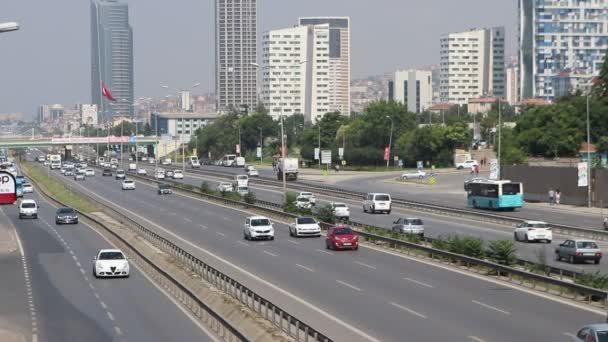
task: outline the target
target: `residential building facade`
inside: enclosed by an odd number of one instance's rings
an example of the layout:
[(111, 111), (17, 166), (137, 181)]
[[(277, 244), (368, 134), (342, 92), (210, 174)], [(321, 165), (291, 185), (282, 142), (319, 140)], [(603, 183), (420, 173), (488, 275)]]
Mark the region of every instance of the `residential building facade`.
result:
[(566, 93), (580, 89), (590, 82), (593, 77), (599, 74), (604, 56), (608, 48), (608, 0), (519, 0), (519, 61), (520, 99), (542, 98), (550, 101)]
[(428, 109), (432, 106), (433, 93), (432, 80), (432, 71), (416, 70), (397, 70), (395, 74), (393, 82), (393, 89), (388, 91), (393, 93), (392, 100), (404, 104), (410, 112), (416, 113), (420, 113)]
[(197, 129), (206, 127), (206, 126), (221, 115), (217, 113), (195, 113), (187, 112), (177, 113), (179, 112), (163, 113), (155, 112), (151, 114), (150, 123), (153, 131), (158, 132), (158, 135), (166, 135), (183, 138), (182, 142), (189, 142), (191, 137)]
[(467, 31), (443, 35), (440, 39), (440, 101), (458, 104), (466, 104), (469, 98), (490, 95), (500, 97), (505, 97), (505, 69), (504, 65), (505, 35), (504, 26), (484, 29), (474, 29)]
[(218, 111), (244, 110), (248, 112), (257, 106), (257, 72), (255, 64), (257, 60), (257, 0), (215, 0), (215, 81), (216, 107)]
[(505, 77), (506, 81), (505, 98), (508, 103), (512, 106), (519, 102), (518, 92), (519, 86), (519, 68), (514, 66), (506, 68)]
[[(133, 49), (133, 33), (129, 21), (128, 4), (112, 0), (91, 0), (91, 88), (92, 104), (96, 104), (104, 117), (125, 116), (133, 117), (134, 90)], [(102, 96), (102, 81), (110, 89), (117, 102), (110, 102)]]
[(37, 115), (37, 122), (40, 123), (47, 122), (47, 123), (51, 121), (51, 109), (50, 105), (46, 104), (38, 106)]

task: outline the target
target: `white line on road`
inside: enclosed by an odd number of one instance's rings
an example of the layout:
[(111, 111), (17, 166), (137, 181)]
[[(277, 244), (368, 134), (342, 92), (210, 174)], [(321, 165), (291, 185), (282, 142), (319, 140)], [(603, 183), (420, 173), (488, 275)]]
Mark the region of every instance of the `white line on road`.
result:
[(245, 246), (249, 247), (250, 246), (246, 243), (242, 241), (237, 241), (237, 243), (238, 243)]
[(354, 263), (355, 263), (362, 266), (372, 269), (376, 269), (376, 267), (371, 265), (366, 264), (358, 261), (354, 261)]
[(569, 337), (573, 338), (577, 337), (573, 334), (568, 332), (563, 332), (562, 334)]
[(262, 252), (266, 254), (274, 257), (278, 256), (278, 255), (265, 250)]
[(320, 249), (316, 249), (316, 251), (330, 255), (332, 255), (334, 254)]
[(415, 280), (415, 279), (404, 277), (403, 279), (414, 283), (416, 284), (430, 288), (434, 288), (434, 286), (420, 281)]
[(335, 281), (338, 282), (338, 283), (343, 285), (360, 292), (363, 290), (359, 288), (348, 283), (338, 280)]
[(120, 328), (116, 326), (115, 325), (114, 329), (117, 335), (122, 336), (123, 334)]
[(300, 245), (300, 243), (289, 239), (285, 240), (288, 241), (288, 242), (293, 244)]
[(186, 217), (185, 216), (184, 220), (191, 223), (194, 222), (192, 220)]
[(498, 308), (481, 302), (474, 300), (472, 300), (472, 302), (486, 308), (502, 313), (508, 315), (510, 315), (510, 312), (502, 310)]
[(199, 227), (202, 229), (206, 230), (209, 228), (204, 225), (200, 224)]
[(224, 233), (220, 232), (216, 232), (216, 234), (221, 235), (219, 236), (225, 237), (226, 235)]
[(102, 301), (101, 300), (100, 305), (104, 308), (102, 309), (107, 310), (107, 305)]
[(296, 266), (306, 270), (310, 272), (314, 272), (314, 270), (308, 267), (298, 264), (296, 264)]
[(475, 336), (471, 335), (469, 336), (468, 337), (468, 338), (474, 341), (479, 342), (487, 342), (487, 341)]
[(425, 319), (427, 318), (427, 316), (415, 311), (408, 308), (397, 303), (393, 302), (390, 303), (390, 304), (402, 310), (419, 317)]
[(115, 320), (113, 315), (111, 314), (113, 313), (107, 312), (107, 314), (110, 320), (113, 321)]

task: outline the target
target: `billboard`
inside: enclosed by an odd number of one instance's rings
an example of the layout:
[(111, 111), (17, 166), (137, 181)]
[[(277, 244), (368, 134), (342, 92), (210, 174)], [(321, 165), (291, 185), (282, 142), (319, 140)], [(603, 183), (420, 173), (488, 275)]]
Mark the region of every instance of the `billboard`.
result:
[(80, 111), (82, 123), (84, 125), (98, 125), (98, 108), (96, 104), (83, 104), (81, 107), (81, 113)]
[(0, 204), (13, 204), (17, 199), (16, 182), (15, 178), (11, 173), (4, 171), (0, 171)]
[(578, 186), (580, 187), (584, 187), (588, 186), (588, 169), (587, 162), (580, 162), (582, 163), (578, 163)]

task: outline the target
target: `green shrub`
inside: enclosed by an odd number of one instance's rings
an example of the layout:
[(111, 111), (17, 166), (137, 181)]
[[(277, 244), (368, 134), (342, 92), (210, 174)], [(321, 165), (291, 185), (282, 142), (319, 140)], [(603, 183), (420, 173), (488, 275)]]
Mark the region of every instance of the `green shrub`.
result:
[(576, 277), (575, 282), (577, 284), (604, 290), (608, 288), (608, 275), (602, 274), (598, 271), (594, 273), (584, 273)]
[(510, 240), (495, 240), (490, 242), (487, 252), (488, 257), (493, 261), (499, 264), (510, 266), (514, 265), (516, 261), (516, 250), (514, 242)]
[(315, 216), (319, 221), (328, 223), (333, 224), (335, 223), (335, 216), (333, 210), (330, 205), (326, 205), (326, 206), (318, 208), (315, 213)]
[(210, 191), (210, 187), (208, 182), (204, 181), (203, 181), (200, 186), (200, 190), (202, 194), (203, 193), (208, 194)]
[(441, 235), (433, 240), (431, 244), (433, 248), (441, 250), (447, 250), (449, 246), (448, 247), (448, 243)]
[(251, 204), (255, 204), (257, 199), (255, 193), (251, 191), (249, 191), (243, 198), (246, 203)]
[(194, 190), (194, 186), (190, 185), (192, 184), (183, 183), (182, 185), (182, 189), (183, 188), (187, 190)]
[(296, 199), (297, 195), (295, 193), (291, 192), (287, 192), (284, 197), (283, 210), (288, 213), (297, 214), (298, 214), (299, 211), (296, 205)]

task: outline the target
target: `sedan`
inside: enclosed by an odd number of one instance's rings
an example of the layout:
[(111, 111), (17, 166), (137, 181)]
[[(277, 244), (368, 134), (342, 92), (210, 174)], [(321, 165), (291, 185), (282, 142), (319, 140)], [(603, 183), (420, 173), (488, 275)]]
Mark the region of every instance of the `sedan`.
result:
[(581, 328), (576, 335), (572, 337), (572, 342), (587, 342), (591, 341), (598, 342), (604, 342), (608, 341), (608, 324), (591, 324)]
[(230, 192), (234, 191), (233, 186), (231, 183), (225, 182), (220, 182), (216, 189), (217, 189), (218, 192)]
[(147, 173), (146, 169), (141, 168), (137, 170), (137, 174), (140, 175), (147, 175)]
[(73, 176), (75, 175), (74, 171), (70, 170), (71, 169), (66, 169), (64, 173), (64, 176)]
[(603, 255), (599, 247), (594, 241), (581, 239), (573, 239), (571, 240), (567, 240), (558, 246), (555, 251), (557, 260), (560, 261), (564, 258), (573, 264), (580, 261), (592, 260), (596, 264), (598, 265)]
[(527, 242), (538, 241), (544, 241), (551, 244), (552, 238), (552, 232), (550, 226), (546, 222), (540, 221), (524, 221), (516, 225), (514, 236), (515, 241), (523, 241)]
[(25, 193), (33, 193), (33, 186), (29, 183), (23, 183), (22, 188), (22, 192)]
[(246, 168), (246, 172), (249, 177), (255, 177), (259, 176), (259, 173), (257, 169), (256, 170), (253, 166), (249, 166)]
[(418, 218), (400, 218), (393, 223), (392, 231), (404, 234), (411, 234), (420, 236), (422, 238), (424, 235), (424, 226), (422, 220)]
[(357, 250), (359, 245), (358, 244), (358, 234), (347, 225), (338, 224), (328, 229), (326, 237), (326, 249), (348, 249)]
[(184, 177), (183, 172), (179, 170), (177, 170), (173, 172), (173, 174), (172, 178), (175, 179), (183, 179)]
[(63, 208), (58, 208), (56, 212), (56, 224), (78, 224), (78, 216), (76, 211), (72, 208), (66, 207), (61, 207)]
[(425, 172), (421, 170), (416, 170), (418, 171), (407, 172), (402, 174), (401, 177), (402, 180), (413, 179), (422, 179), (426, 177), (426, 172)]
[(86, 175), (85, 177), (85, 172), (81, 171), (77, 171), (75, 175), (74, 176), (74, 180), (78, 181), (79, 180), (83, 180), (84, 182)]
[(112, 170), (111, 169), (107, 169), (107, 168), (103, 170), (102, 175), (103, 176), (110, 176), (111, 178), (112, 174)]
[(319, 224), (314, 218), (310, 217), (296, 217), (293, 223), (289, 225), (289, 232), (290, 236), (300, 237), (301, 236), (317, 236), (317, 237), (321, 236), (321, 229)]
[(161, 195), (172, 194), (172, 190), (168, 184), (159, 184), (158, 187), (158, 194)]
[(122, 185), (122, 190), (135, 190), (135, 182), (132, 180), (123, 180)]
[(94, 258), (93, 271), (93, 275), (95, 278), (102, 277), (129, 277), (130, 271), (129, 263), (125, 255), (122, 251), (115, 249), (101, 249)]
[(95, 176), (95, 171), (92, 169), (86, 169), (85, 171), (85, 175), (88, 177), (93, 176)]

